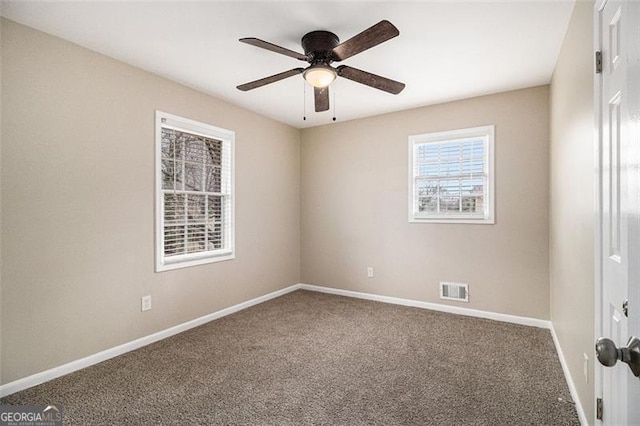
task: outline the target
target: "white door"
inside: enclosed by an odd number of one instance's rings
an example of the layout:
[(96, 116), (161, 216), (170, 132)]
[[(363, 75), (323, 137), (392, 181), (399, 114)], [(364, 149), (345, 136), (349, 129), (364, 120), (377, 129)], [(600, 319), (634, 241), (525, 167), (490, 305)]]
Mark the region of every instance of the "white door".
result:
[[(624, 351), (631, 336), (640, 336), (640, 1), (628, 1), (604, 0), (596, 14), (596, 43), (602, 54), (602, 71), (596, 83), (599, 124), (599, 159), (598, 172), (600, 188), (599, 207), (600, 239), (598, 249), (600, 256), (601, 290), (597, 296), (600, 304), (598, 334), (613, 341), (621, 352), (608, 345), (612, 365), (618, 357), (632, 358), (640, 364), (640, 352)], [(597, 366), (599, 381), (597, 392), (601, 394), (603, 403), (602, 422), (607, 425), (640, 425), (640, 378), (636, 377), (629, 366), (621, 361), (611, 367)], [(606, 360), (607, 345), (603, 341), (597, 358)]]

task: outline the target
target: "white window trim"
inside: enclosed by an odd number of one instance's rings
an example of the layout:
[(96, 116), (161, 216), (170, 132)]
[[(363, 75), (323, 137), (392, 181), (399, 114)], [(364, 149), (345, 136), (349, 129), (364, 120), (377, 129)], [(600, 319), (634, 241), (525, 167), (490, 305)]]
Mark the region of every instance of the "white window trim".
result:
[[(476, 127), (415, 135), (409, 135), (408, 152), (408, 222), (413, 223), (481, 224), (495, 224), (495, 153), (494, 144), (495, 125), (488, 125)], [(489, 188), (486, 193), (489, 200), (485, 200), (485, 213), (482, 217), (474, 218), (467, 216), (442, 215), (416, 216), (415, 211), (415, 188), (414, 149), (415, 145), (430, 142), (441, 142), (478, 136), (487, 137), (487, 149), (485, 171), (488, 175), (487, 183)]]
[[(155, 137), (156, 141), (155, 152), (155, 257), (156, 272), (166, 271), (210, 263), (235, 259), (235, 132), (160, 111), (155, 110)], [(230, 168), (230, 221), (229, 248), (221, 250), (176, 256), (168, 260), (164, 258), (162, 238), (163, 234), (164, 208), (162, 193), (161, 164), (162, 142), (162, 134), (161, 130), (163, 126), (198, 134), (207, 137), (212, 137), (229, 142)]]

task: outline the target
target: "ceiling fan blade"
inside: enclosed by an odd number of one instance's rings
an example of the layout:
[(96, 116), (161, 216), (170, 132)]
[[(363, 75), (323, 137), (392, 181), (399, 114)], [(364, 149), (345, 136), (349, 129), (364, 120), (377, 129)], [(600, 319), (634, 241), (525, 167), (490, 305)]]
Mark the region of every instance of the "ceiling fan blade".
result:
[(399, 30), (387, 20), (384, 20), (356, 35), (350, 39), (340, 44), (333, 49), (332, 59), (335, 61), (341, 61), (375, 46), (399, 35)]
[(279, 81), (298, 74), (302, 73), (304, 70), (304, 68), (297, 68), (277, 74), (257, 80), (237, 86), (237, 90), (246, 91), (254, 89), (271, 83)]
[(320, 112), (329, 110), (329, 87), (322, 88), (314, 87), (315, 109), (316, 112)]
[(282, 54), (299, 60), (308, 61), (308, 56), (282, 47), (256, 38), (242, 38), (238, 41), (248, 44), (261, 48), (274, 52)]
[(347, 66), (344, 65), (337, 67), (337, 74), (342, 77), (392, 94), (398, 94), (405, 88), (405, 84), (400, 82)]

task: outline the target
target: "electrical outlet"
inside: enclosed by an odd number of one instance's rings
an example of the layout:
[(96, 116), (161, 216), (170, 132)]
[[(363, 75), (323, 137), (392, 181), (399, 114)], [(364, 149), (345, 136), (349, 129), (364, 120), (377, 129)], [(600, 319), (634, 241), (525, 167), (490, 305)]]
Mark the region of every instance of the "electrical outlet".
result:
[(589, 381), (589, 357), (585, 352), (583, 355), (584, 359), (583, 360), (583, 372), (585, 381), (588, 385)]
[(367, 267), (367, 277), (369, 278), (373, 278), (374, 276), (374, 271), (373, 267)]
[(141, 298), (141, 309), (142, 311), (146, 311), (151, 310), (152, 306), (152, 302), (151, 295), (148, 295)]

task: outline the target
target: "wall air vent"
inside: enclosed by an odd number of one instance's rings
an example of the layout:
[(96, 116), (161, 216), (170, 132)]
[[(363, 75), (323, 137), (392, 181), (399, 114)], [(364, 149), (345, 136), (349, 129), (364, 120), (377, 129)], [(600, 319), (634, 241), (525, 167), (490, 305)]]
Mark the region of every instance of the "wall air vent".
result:
[(442, 299), (469, 302), (468, 293), (468, 284), (462, 283), (440, 282), (440, 298)]

